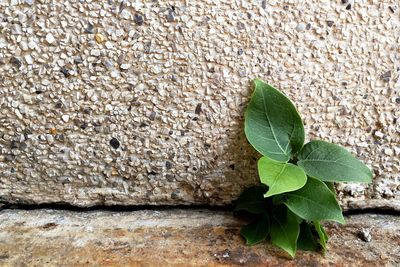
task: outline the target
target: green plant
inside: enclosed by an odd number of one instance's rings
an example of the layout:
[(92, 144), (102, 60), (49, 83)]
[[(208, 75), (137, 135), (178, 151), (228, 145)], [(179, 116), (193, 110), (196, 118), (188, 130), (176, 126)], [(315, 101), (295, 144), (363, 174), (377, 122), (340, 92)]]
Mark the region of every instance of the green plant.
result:
[(243, 227), (241, 233), (246, 240), (248, 245), (253, 245), (270, 238), (271, 242), (286, 251), (291, 257), (295, 256), (297, 249), (310, 250), (316, 250), (321, 247), (325, 252), (328, 236), (320, 221), (332, 221), (344, 223), (342, 211), (336, 199), (333, 182), (371, 182), (372, 173), (362, 162), (355, 158), (346, 150), (340, 146), (323, 141), (311, 141), (303, 146), (305, 134), (302, 121), (295, 107), (289, 99), (279, 91), (257, 78), (254, 82), (254, 92), (245, 114), (245, 133), (249, 142), (262, 156), (258, 161), (258, 172), (262, 186), (254, 186), (244, 191), (237, 201), (235, 210), (250, 213), (255, 218), (250, 224)]

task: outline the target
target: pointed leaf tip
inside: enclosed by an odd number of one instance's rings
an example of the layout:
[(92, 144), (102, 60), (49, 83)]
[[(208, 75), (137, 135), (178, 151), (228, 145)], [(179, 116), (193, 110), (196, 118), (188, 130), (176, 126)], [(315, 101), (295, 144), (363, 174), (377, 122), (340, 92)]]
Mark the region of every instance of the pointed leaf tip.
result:
[(304, 141), (304, 128), (300, 116), (292, 102), (282, 93), (270, 85), (259, 79), (253, 80), (255, 89), (245, 113), (245, 133), (248, 140), (255, 149), (263, 155), (275, 160), (283, 162), (287, 162), (293, 154), (299, 151), (303, 145)]

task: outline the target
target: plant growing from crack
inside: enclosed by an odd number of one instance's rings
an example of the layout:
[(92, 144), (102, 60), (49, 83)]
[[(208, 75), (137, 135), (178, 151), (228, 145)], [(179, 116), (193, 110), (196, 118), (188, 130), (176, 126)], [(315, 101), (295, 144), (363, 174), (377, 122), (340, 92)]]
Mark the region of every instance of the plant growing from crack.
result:
[(344, 223), (342, 211), (336, 199), (333, 182), (358, 182), (367, 183), (371, 182), (372, 174), (368, 167), (354, 157), (344, 148), (324, 141), (314, 140), (304, 145), (305, 132), (301, 118), (292, 102), (278, 90), (261, 80), (257, 79), (253, 81), (255, 89), (245, 114), (245, 133), (249, 142), (262, 156), (258, 161), (258, 172), (262, 186), (254, 186), (244, 191), (237, 201), (235, 211), (245, 211), (254, 217), (253, 221), (241, 229), (241, 234), (246, 240), (248, 245), (253, 245), (268, 239), (274, 244), (287, 252), (291, 257), (295, 256), (297, 249), (308, 250), (317, 250), (321, 248), (325, 253), (328, 236), (321, 224), (322, 221), (332, 221)]

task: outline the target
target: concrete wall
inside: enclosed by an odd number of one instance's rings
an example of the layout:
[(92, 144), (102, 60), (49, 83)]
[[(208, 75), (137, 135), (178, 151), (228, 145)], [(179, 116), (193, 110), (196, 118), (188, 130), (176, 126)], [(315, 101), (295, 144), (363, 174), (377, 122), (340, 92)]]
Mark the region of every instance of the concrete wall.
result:
[(251, 93), (250, 80), (258, 76), (281, 89), (295, 102), (304, 119), (309, 137), (327, 140), (346, 146), (372, 168), (375, 174), (373, 185), (338, 185), (339, 195), (345, 208), (386, 206), (399, 208), (400, 192), (400, 128), (399, 57), (400, 26), (398, 1), (361, 0), (344, 4), (340, 0), (298, 1), (111, 1), (11, 0), (0, 3), (0, 200), (9, 202), (42, 203), (63, 202), (81, 206), (123, 204), (226, 204), (234, 200), (243, 188), (257, 181), (254, 164), (257, 156), (245, 141), (243, 130), (243, 112)]

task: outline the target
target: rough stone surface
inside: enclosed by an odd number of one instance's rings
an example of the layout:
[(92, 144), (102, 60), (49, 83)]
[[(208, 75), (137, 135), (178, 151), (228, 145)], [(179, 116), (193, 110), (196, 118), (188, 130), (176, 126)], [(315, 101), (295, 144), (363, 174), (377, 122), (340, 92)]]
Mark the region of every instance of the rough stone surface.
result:
[(248, 80), (258, 77), (270, 82), (292, 98), (303, 115), (309, 137), (341, 143), (361, 158), (375, 173), (374, 183), (370, 185), (339, 185), (339, 196), (344, 206), (355, 205), (399, 207), (400, 193), (399, 57), (400, 21), (398, 0), (362, 0), (344, 4), (339, 1), (223, 1), (215, 0), (193, 1), (12, 1), (0, 1), (0, 200), (15, 203), (40, 203), (59, 202), (82, 206), (122, 204), (225, 204), (236, 198), (243, 188), (255, 182), (255, 155), (243, 136), (243, 113), (251, 92)]
[[(45, 210), (22, 211), (18, 210), (5, 210), (0, 213), (0, 265), (5, 266), (378, 266), (400, 266), (400, 217), (385, 215), (354, 215), (346, 218), (347, 224), (343, 226), (332, 224), (327, 225), (327, 231), (330, 235), (327, 252), (325, 256), (315, 252), (299, 252), (294, 260), (288, 259), (285, 253), (269, 244), (263, 243), (249, 248), (239, 234), (239, 229), (245, 222), (235, 218), (228, 212), (215, 212), (204, 210), (179, 210), (116, 212), (95, 211), (91, 212), (80, 212)], [(371, 240), (366, 242), (361, 234), (367, 232)]]

